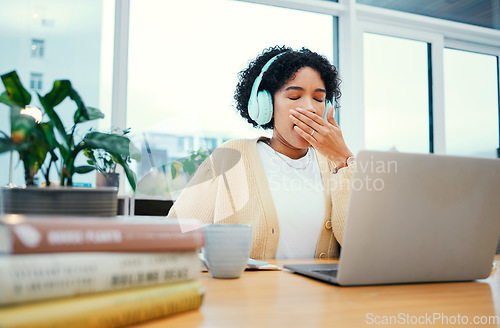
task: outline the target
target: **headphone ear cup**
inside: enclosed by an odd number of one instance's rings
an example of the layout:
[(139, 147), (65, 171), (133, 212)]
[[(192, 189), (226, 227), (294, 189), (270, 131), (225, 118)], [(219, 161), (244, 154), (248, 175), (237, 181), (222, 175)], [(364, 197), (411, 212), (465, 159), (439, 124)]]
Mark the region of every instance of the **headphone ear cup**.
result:
[(272, 97), (270, 93), (266, 90), (262, 90), (257, 93), (258, 111), (259, 111), (258, 116), (254, 120), (260, 125), (268, 124), (271, 120), (273, 115), (273, 108)]
[(248, 113), (251, 119), (257, 122), (257, 119), (259, 115), (259, 105), (257, 99), (257, 97), (254, 97), (250, 96), (248, 104)]

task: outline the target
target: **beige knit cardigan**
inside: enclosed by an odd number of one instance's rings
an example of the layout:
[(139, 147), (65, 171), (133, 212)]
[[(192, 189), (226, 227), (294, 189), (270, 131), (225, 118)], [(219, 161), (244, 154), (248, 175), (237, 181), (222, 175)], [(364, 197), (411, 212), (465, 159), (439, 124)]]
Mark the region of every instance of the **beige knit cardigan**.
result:
[[(253, 226), (253, 242), (250, 257), (257, 259), (268, 259), (275, 258), (280, 232), (277, 215), (264, 169), (257, 148), (257, 142), (266, 138), (261, 137), (254, 139), (241, 139), (228, 141), (216, 149), (200, 166), (194, 176), (176, 201), (168, 214), (168, 218), (196, 218), (207, 224), (213, 223), (234, 224), (249, 224)], [(320, 258), (329, 257), (339, 257), (339, 246), (342, 242), (345, 218), (350, 190), (350, 184), (353, 168), (349, 167), (341, 169), (336, 175), (331, 173), (331, 163), (322, 155), (316, 151), (323, 182), (325, 195), (325, 213), (324, 222), (316, 248), (315, 256)]]

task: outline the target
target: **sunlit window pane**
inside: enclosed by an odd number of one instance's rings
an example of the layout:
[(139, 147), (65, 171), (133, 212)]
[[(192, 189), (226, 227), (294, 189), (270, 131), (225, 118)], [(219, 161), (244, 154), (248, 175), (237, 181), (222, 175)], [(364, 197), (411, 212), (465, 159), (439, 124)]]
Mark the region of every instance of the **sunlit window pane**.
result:
[[(106, 84), (101, 83), (104, 77), (110, 77), (112, 72), (114, 0), (97, 0), (93, 1), (83, 0), (17, 0), (15, 1), (0, 1), (0, 75), (16, 70), (25, 88), (32, 93), (32, 105), (40, 106), (35, 90), (43, 96), (50, 91), (55, 80), (69, 79), (87, 106), (99, 108), (105, 113), (107, 119), (83, 124), (88, 128), (108, 130), (110, 123), (110, 100), (111, 90), (110, 79), (106, 80)], [(64, 124), (69, 130), (73, 123), (75, 104), (68, 99), (55, 108)], [(13, 172), (12, 183), (18, 186), (24, 185), (24, 172), (17, 153), (13, 153)], [(9, 184), (10, 154), (1, 154), (0, 159), (0, 185)], [(7, 106), (0, 103), (0, 131), (10, 132), (10, 120)], [(75, 185), (95, 185), (95, 173), (74, 175)], [(58, 180), (56, 169), (52, 166), (51, 180)], [(83, 154), (77, 158), (78, 164), (86, 164)], [(0, 93), (4, 91), (4, 86), (0, 82)], [(49, 119), (45, 116), (43, 122)]]
[[(286, 45), (296, 49), (306, 47), (325, 55), (333, 62), (334, 20), (333, 16), (239, 1), (221, 0), (194, 0), (173, 2), (161, 0), (131, 0), (130, 24), (127, 123), (135, 137), (134, 142), (144, 149), (146, 141), (155, 154), (162, 152), (167, 156), (156, 156), (154, 166), (166, 168), (173, 161), (201, 148), (213, 148), (231, 138), (255, 137), (266, 133), (259, 129), (255, 129), (237, 114), (233, 102), (233, 96), (237, 81), (237, 74), (265, 48), (276, 45)], [(140, 178), (147, 174), (151, 167), (146, 157), (136, 170)], [(178, 142), (171, 142), (174, 137)]]
[(365, 120), (365, 144), (368, 149), (388, 150), (394, 148), (400, 151), (429, 153), (429, 99), (427, 43), (423, 42), (368, 33), (364, 34)]
[(444, 49), (445, 111), (446, 141), (446, 151), (450, 154), (467, 156), (488, 157), (496, 157), (499, 144), (498, 90), (497, 73), (497, 58), (494, 56), (451, 49)]

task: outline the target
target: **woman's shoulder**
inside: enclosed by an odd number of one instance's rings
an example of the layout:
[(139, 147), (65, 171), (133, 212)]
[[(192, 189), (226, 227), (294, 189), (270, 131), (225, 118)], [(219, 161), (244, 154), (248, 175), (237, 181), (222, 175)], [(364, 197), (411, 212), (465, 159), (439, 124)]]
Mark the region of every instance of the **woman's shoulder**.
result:
[(217, 148), (231, 148), (236, 149), (247, 148), (253, 146), (255, 146), (259, 140), (265, 138), (263, 137), (260, 137), (256, 138), (250, 138), (232, 139), (225, 142), (220, 146)]
[(257, 154), (257, 147), (256, 145), (260, 138), (254, 138), (252, 139), (235, 139), (229, 140), (225, 142), (214, 150), (211, 155), (211, 160), (215, 167), (219, 167), (234, 166), (242, 158), (247, 160), (251, 160), (255, 156), (254, 153)]

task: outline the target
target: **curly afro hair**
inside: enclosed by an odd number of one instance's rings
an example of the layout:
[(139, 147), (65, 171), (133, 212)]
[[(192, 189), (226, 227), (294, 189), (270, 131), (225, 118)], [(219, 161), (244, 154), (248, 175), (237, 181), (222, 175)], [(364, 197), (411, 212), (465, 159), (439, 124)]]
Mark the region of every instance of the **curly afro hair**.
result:
[[(259, 91), (266, 90), (274, 97), (275, 92), (289, 81), (294, 78), (296, 72), (305, 67), (310, 67), (319, 72), (326, 88), (326, 98), (334, 101), (338, 106), (338, 100), (341, 96), (339, 75), (336, 67), (329, 62), (327, 58), (306, 48), (296, 51), (289, 47), (281, 46), (276, 46), (265, 49), (254, 61), (250, 62), (249, 66), (238, 74), (239, 81), (236, 87), (234, 98), (236, 101), (236, 107), (241, 116), (255, 127), (259, 125), (255, 121), (250, 118), (248, 111), (248, 103), (254, 81), (260, 73), (263, 67), (270, 59), (283, 52), (271, 65), (263, 75), (262, 80), (259, 86)], [(274, 118), (268, 123), (261, 126), (265, 130), (274, 128)]]

